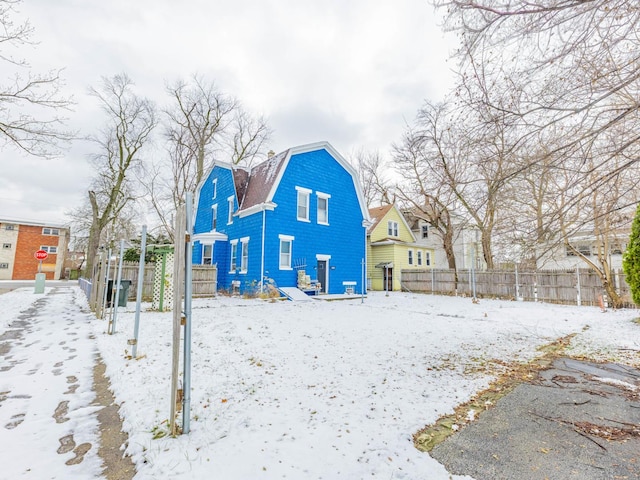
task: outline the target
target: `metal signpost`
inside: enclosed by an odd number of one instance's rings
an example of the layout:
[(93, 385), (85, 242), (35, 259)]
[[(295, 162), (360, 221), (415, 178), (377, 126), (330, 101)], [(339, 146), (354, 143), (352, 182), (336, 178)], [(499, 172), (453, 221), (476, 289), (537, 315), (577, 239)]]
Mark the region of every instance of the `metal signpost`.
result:
[(35, 286), (34, 293), (38, 294), (39, 293), (44, 293), (46, 274), (42, 273), (42, 261), (48, 257), (48, 252), (44, 250), (38, 250), (34, 253), (34, 257), (38, 260), (38, 272), (35, 278)]

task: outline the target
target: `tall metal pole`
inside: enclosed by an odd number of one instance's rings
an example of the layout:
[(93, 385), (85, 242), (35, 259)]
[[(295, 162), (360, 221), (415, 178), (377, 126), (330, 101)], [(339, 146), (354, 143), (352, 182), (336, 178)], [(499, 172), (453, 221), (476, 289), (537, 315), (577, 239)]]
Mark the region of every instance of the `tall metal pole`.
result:
[(177, 211), (175, 223), (175, 238), (176, 240), (174, 252), (173, 277), (173, 328), (172, 351), (171, 397), (171, 405), (169, 423), (171, 436), (175, 436), (179, 433), (179, 429), (176, 423), (176, 414), (181, 402), (181, 395), (185, 391), (179, 392), (178, 388), (179, 380), (180, 343), (181, 331), (181, 325), (183, 320), (182, 309), (182, 299), (184, 276), (184, 250), (185, 222), (185, 212), (184, 205), (180, 205)]
[(119, 260), (117, 277), (116, 284), (115, 294), (115, 298), (116, 299), (112, 298), (112, 302), (114, 310), (113, 321), (111, 326), (111, 330), (110, 334), (116, 333), (116, 323), (118, 314), (119, 300), (119, 294), (121, 287), (122, 268), (124, 249), (124, 239), (121, 239), (120, 244)]
[(184, 283), (185, 281), (184, 308), (184, 316), (185, 320), (184, 335), (184, 371), (183, 376), (184, 380), (183, 391), (183, 433), (187, 435), (190, 431), (190, 405), (191, 401), (190, 397), (191, 385), (191, 331), (192, 289), (192, 244), (191, 239), (193, 218), (192, 213), (193, 204), (192, 193), (188, 192), (186, 195), (186, 207), (185, 212), (186, 230), (184, 238), (185, 260), (184, 264), (185, 270)]
[(110, 247), (108, 250), (107, 265), (105, 276), (105, 287), (104, 291), (102, 309), (101, 314), (101, 318), (104, 318), (106, 307), (108, 291), (108, 284), (110, 273), (112, 251)]
[(136, 307), (134, 327), (134, 335), (132, 351), (132, 356), (135, 360), (137, 356), (137, 350), (139, 334), (139, 326), (141, 303), (145, 266), (146, 248), (147, 226), (143, 224), (142, 228), (141, 239), (141, 250), (138, 274), (136, 297)]

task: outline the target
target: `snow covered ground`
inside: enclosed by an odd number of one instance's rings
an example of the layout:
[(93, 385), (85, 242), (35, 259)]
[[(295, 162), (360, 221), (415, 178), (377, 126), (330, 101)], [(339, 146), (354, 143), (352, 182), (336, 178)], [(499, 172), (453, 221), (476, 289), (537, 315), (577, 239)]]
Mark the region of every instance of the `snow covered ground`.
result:
[[(474, 305), (470, 299), (401, 293), (372, 293), (364, 300), (293, 302), (220, 297), (193, 300), (191, 434), (173, 438), (165, 436), (170, 408), (172, 314), (142, 311), (137, 359), (126, 359), (131, 352), (127, 340), (133, 337), (134, 303), (119, 312), (116, 334), (108, 336), (106, 320), (87, 320), (86, 304), (78, 289), (76, 295), (50, 295), (50, 302), (74, 302), (66, 310), (75, 312), (79, 325), (90, 324), (94, 343), (104, 359), (129, 439), (126, 451), (137, 465), (136, 480), (215, 478), (226, 479), (358, 479), (362, 478), (450, 480), (450, 474), (436, 461), (413, 447), (411, 434), (462, 404), (496, 377), (501, 362), (527, 361), (540, 354), (536, 348), (571, 333), (576, 333), (568, 353), (639, 366), (640, 326), (633, 321), (640, 313), (633, 310), (602, 313), (599, 308), (484, 300)], [(38, 297), (25, 289), (0, 295), (0, 332)], [(0, 441), (6, 446), (18, 432), (20, 427), (0, 432)], [(53, 342), (64, 334), (53, 328), (49, 333)], [(6, 424), (4, 403), (0, 403), (0, 420)], [(0, 391), (4, 390), (4, 372), (0, 372)], [(90, 468), (85, 478), (98, 478)], [(53, 450), (49, 461), (60, 462)]]

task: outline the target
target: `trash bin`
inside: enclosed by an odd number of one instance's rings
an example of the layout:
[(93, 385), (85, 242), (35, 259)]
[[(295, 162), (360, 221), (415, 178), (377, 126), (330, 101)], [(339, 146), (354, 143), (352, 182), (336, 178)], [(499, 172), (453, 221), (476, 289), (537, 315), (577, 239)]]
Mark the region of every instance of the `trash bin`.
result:
[[(131, 285), (131, 280), (121, 280), (120, 284), (120, 288), (118, 298), (118, 306), (122, 306), (126, 307), (129, 289)], [(107, 306), (110, 307), (112, 306), (112, 298), (114, 286), (114, 281), (109, 279), (107, 287)]]

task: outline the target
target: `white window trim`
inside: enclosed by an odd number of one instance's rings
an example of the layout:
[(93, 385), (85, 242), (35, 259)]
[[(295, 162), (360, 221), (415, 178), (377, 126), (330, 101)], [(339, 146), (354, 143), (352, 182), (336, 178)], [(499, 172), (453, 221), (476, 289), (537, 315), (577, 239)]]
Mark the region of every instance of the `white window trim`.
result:
[[(310, 199), (312, 191), (310, 189), (298, 186), (295, 187), (297, 192), (296, 197), (296, 217), (298, 221), (306, 222), (310, 222)], [(300, 217), (298, 212), (300, 206), (299, 202), (300, 194), (306, 195), (307, 200), (306, 205), (306, 217)]]
[(234, 200), (234, 196), (230, 196), (227, 198), (228, 208), (228, 216), (227, 223), (228, 225), (233, 223), (233, 216)]
[(425, 251), (425, 265), (427, 266), (431, 266), (431, 252), (427, 251), (426, 253)]
[(414, 264), (414, 253), (413, 249), (408, 249), (407, 251), (408, 259), (407, 257), (408, 265), (413, 266)]
[(416, 253), (416, 261), (417, 259), (416, 265), (418, 266), (422, 266), (423, 262), (423, 253), (421, 250), (417, 250)]
[[(320, 221), (319, 218), (319, 214), (318, 217), (317, 223), (321, 225), (329, 225), (329, 200), (331, 197), (331, 195), (323, 192), (316, 191), (317, 200), (324, 199), (326, 200), (326, 221)], [(317, 210), (317, 215), (319, 211), (319, 207)]]
[(399, 223), (396, 221), (392, 220), (388, 220), (387, 225), (387, 232), (388, 236), (397, 238), (398, 236), (399, 238)]
[(212, 200), (215, 200), (217, 196), (217, 183), (218, 179), (216, 178), (212, 180), (212, 190), (213, 188)]
[(244, 267), (243, 269), (243, 260), (245, 257), (245, 252), (247, 252), (248, 245), (250, 238), (249, 236), (245, 236), (247, 237), (242, 237), (240, 240), (241, 245), (240, 256), (240, 274), (246, 274), (248, 270), (248, 252), (246, 257), (247, 261), (247, 263)]
[[(280, 241), (278, 253), (279, 270), (293, 270), (292, 265), (291, 267), (292, 261), (293, 241), (296, 240), (294, 236), (280, 234), (278, 237)], [(290, 244), (289, 259), (289, 265), (287, 266), (281, 264), (282, 252), (282, 242), (287, 242)]]
[(55, 254), (59, 253), (57, 251), (58, 247), (56, 246), (40, 246), (40, 249), (45, 251), (50, 254)]
[(42, 231), (42, 235), (53, 236), (60, 236), (60, 229), (51, 227), (43, 227)]
[[(230, 241), (231, 249), (229, 253), (230, 255), (230, 266), (229, 273), (231, 274), (235, 274), (237, 269), (238, 269), (237, 260), (237, 248), (238, 240), (236, 239)], [(235, 262), (236, 260), (235, 270), (233, 267), (233, 257), (234, 259), (233, 253), (234, 245), (236, 249)]]

